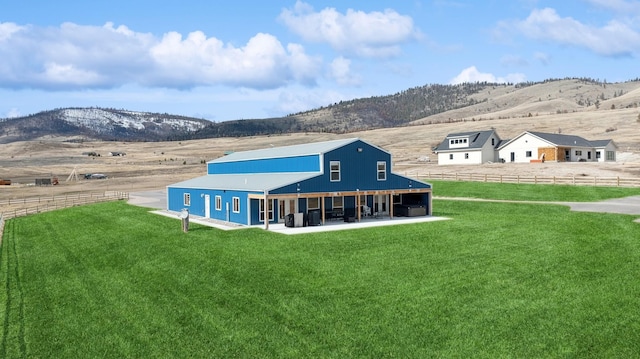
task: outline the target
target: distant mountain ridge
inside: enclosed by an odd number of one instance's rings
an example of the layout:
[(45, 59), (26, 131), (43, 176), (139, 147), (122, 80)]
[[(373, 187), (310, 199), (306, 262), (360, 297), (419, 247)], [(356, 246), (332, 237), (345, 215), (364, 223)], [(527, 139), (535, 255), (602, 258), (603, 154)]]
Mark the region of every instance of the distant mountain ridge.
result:
[(222, 137), (238, 137), (303, 132), (343, 133), (381, 128), (498, 118), (504, 119), (529, 117), (545, 114), (636, 108), (640, 106), (640, 79), (619, 83), (614, 83), (586, 78), (566, 78), (516, 84), (478, 83), (466, 83), (455, 85), (426, 85), (405, 90), (392, 95), (371, 97), (340, 102), (316, 109), (276, 118), (239, 120), (216, 122), (176, 115), (140, 112), (101, 108), (70, 108), (51, 110), (28, 116), (0, 120), (0, 143), (51, 137), (65, 137), (82, 140), (159, 141), (170, 140), (183, 140)]
[(187, 136), (207, 126), (210, 122), (206, 120), (174, 115), (102, 108), (65, 108), (46, 111), (28, 116), (0, 120), (0, 143), (6, 143), (16, 141), (32, 140), (44, 137), (65, 137), (89, 140), (155, 141), (169, 140), (178, 136)]

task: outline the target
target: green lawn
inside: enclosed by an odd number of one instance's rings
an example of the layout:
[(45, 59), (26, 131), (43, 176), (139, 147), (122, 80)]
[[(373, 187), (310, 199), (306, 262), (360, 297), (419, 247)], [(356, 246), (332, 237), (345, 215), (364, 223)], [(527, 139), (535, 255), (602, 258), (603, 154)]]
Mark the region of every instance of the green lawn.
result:
[(640, 188), (609, 187), (587, 186), (563, 185), (517, 184), (506, 183), (502, 184), (478, 182), (426, 180), (433, 185), (434, 196), (445, 197), (454, 197), (477, 198), (508, 200), (543, 201), (582, 202), (600, 201), (606, 199), (640, 195)]
[(633, 216), (571, 212), (564, 206), (434, 200), (434, 215), (451, 217), (449, 221), (292, 236), (281, 235), (257, 229), (223, 231), (191, 224), (190, 233), (182, 233), (179, 220), (154, 215), (141, 208), (118, 202), (85, 206), (8, 220), (3, 239), (0, 274), (6, 288), (0, 295), (2, 329), (0, 357), (92, 358), (153, 357), (331, 358), (522, 357), (640, 357), (640, 227)]

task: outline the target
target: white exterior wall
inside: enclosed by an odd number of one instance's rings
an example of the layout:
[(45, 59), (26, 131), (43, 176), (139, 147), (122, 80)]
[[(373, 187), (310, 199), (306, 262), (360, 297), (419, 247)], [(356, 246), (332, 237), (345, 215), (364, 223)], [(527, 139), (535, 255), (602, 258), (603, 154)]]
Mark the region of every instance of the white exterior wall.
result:
[(495, 149), (495, 145), (499, 143), (500, 140), (494, 132), (490, 138), (487, 141), (482, 148), (482, 159), (481, 163), (485, 163), (490, 161), (493, 162), (498, 162), (497, 152)]
[(593, 148), (583, 147), (572, 147), (570, 151), (571, 162), (577, 162), (582, 160), (590, 162), (597, 161), (596, 156), (595, 150)]
[[(448, 152), (438, 152), (438, 165), (447, 165), (476, 164), (482, 164), (482, 151), (477, 149), (476, 149), (472, 151)], [(451, 154), (453, 155), (453, 159), (449, 159)], [(468, 158), (469, 159), (465, 158), (465, 154), (468, 154)]]
[[(504, 159), (505, 162), (511, 162), (511, 153), (515, 153), (515, 160), (512, 162), (521, 163), (527, 163), (534, 159), (538, 159), (538, 147), (548, 147), (552, 146), (551, 144), (527, 133), (510, 143), (505, 147), (499, 150), (498, 155), (499, 159)], [(526, 151), (531, 151), (531, 157), (526, 156)]]
[[(617, 153), (617, 148), (611, 142), (604, 148), (598, 148), (597, 147), (596, 152), (600, 153), (600, 157), (596, 160), (599, 162), (615, 162), (617, 156), (616, 151)], [(614, 154), (614, 159), (612, 160), (607, 160), (607, 152), (613, 152)]]

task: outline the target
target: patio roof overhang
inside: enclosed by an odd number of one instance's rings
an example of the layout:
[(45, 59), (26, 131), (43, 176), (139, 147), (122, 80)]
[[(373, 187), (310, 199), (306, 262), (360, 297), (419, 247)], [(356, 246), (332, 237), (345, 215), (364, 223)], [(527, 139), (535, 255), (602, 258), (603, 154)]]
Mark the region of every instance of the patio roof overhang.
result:
[[(360, 196), (365, 195), (394, 195), (409, 194), (432, 193), (432, 188), (409, 188), (405, 189), (371, 190), (337, 191), (335, 192), (321, 192), (299, 193), (277, 194), (271, 194), (267, 191), (260, 193), (251, 193), (248, 195), (249, 199), (257, 199), (262, 200), (266, 203), (270, 200), (290, 199), (321, 198), (341, 196), (354, 196), (356, 199), (356, 217), (359, 222), (362, 216), (361, 209)], [(320, 201), (321, 218), (323, 225), (325, 222), (325, 210), (324, 201)], [(429, 196), (428, 210), (428, 214), (432, 215), (432, 196)], [(389, 206), (389, 211), (390, 217), (393, 218), (393, 206)], [(269, 222), (265, 220), (265, 229), (268, 229)]]

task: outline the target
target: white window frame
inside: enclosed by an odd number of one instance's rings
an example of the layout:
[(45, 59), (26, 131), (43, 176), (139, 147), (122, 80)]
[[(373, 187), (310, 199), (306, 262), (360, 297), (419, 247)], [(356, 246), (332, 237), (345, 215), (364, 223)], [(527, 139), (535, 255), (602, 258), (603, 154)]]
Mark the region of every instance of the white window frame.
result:
[(615, 161), (615, 151), (606, 151), (606, 160), (609, 161)]
[(190, 206), (190, 193), (183, 193), (183, 205), (186, 206)]
[[(264, 222), (265, 215), (264, 214), (264, 207), (265, 209), (264, 203), (265, 205), (264, 199), (260, 199), (259, 202), (259, 221)], [(273, 200), (269, 200), (268, 203), (268, 215), (269, 221), (272, 221), (274, 218), (273, 204)]]
[(575, 155), (578, 156), (582, 156), (582, 150), (575, 150)]
[(449, 160), (453, 160), (453, 154), (449, 154)]
[(233, 205), (233, 209), (232, 207), (233, 213), (240, 213), (240, 198), (238, 197), (233, 197), (232, 199)]
[(216, 195), (215, 198), (215, 210), (217, 211), (221, 211), (222, 209), (222, 199), (220, 195)]
[(469, 153), (465, 153), (465, 159), (469, 159)]
[(525, 157), (529, 158), (532, 157), (532, 151), (526, 151), (525, 153)]
[[(387, 169), (387, 162), (385, 161), (377, 161), (376, 170), (377, 168), (377, 180), (380, 181), (386, 181), (387, 177), (386, 175)], [(380, 167), (382, 166), (383, 168)]]
[[(340, 161), (330, 161), (330, 167), (329, 165), (330, 171), (330, 181), (333, 182), (339, 182), (341, 179), (341, 166)], [(335, 174), (337, 174), (337, 178), (333, 178)], [(337, 165), (337, 169), (332, 168)]]

